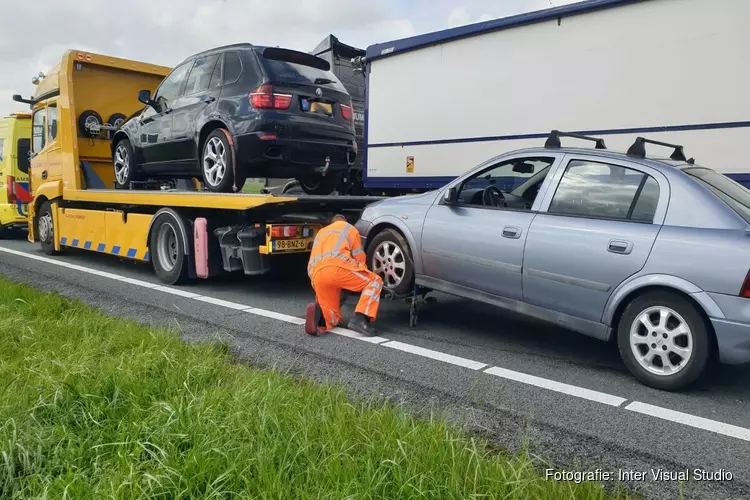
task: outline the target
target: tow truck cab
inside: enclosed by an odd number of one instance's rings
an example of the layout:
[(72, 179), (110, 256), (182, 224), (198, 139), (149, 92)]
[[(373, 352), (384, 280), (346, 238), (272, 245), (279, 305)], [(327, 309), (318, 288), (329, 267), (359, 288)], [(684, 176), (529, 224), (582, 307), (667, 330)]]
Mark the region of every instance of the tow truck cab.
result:
[(27, 205), (31, 200), (29, 189), (29, 154), (31, 131), (31, 114), (24, 112), (15, 112), (4, 118), (0, 119), (0, 231), (11, 228), (25, 228), (27, 224)]

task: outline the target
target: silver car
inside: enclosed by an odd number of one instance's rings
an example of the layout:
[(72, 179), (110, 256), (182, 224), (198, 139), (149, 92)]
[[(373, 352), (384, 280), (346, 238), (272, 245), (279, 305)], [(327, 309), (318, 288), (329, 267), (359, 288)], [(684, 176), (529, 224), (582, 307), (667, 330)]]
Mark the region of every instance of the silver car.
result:
[(648, 386), (675, 391), (696, 381), (714, 359), (727, 364), (750, 363), (750, 191), (737, 183), (684, 157), (681, 146), (657, 143), (675, 148), (670, 159), (648, 158), (645, 153), (646, 139), (638, 138), (627, 154), (607, 151), (601, 138), (593, 149), (560, 148), (559, 135), (554, 131), (544, 148), (519, 150), (494, 157), (436, 191), (378, 201), (367, 207), (356, 225), (366, 244), (368, 267), (383, 277), (385, 287), (397, 293), (408, 293), (415, 285), (479, 301), (561, 325), (604, 341), (616, 339), (624, 363), (633, 375)]

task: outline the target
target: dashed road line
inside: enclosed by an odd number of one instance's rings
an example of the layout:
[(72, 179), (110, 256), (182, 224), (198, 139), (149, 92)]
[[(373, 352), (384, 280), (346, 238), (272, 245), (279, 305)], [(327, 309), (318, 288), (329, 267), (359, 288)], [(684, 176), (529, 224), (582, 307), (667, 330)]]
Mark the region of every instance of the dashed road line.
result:
[[(486, 374), (524, 384), (634, 412), (671, 422), (750, 442), (750, 429), (729, 424), (636, 401), (630, 402), (625, 398), (516, 371), (489, 365), (481, 362), (377, 336), (367, 337), (346, 328), (335, 327), (331, 333), (408, 353), (477, 371)], [(41, 262), (162, 292), (215, 305), (297, 325), (304, 325), (304, 319), (289, 315), (217, 298), (198, 294), (184, 290), (94, 269), (50, 258), (11, 249), (0, 246), (0, 252)]]

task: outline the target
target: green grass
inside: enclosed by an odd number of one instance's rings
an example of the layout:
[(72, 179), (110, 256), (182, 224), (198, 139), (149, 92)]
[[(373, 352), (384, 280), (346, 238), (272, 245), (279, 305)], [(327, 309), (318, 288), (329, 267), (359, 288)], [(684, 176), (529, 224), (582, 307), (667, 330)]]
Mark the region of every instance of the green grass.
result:
[(600, 485), (545, 482), (528, 455), (504, 456), (439, 420), (419, 421), (394, 407), (353, 402), (339, 389), (233, 363), (224, 345), (184, 345), (175, 334), (109, 316), (54, 294), (43, 294), (0, 278), (0, 498), (142, 499), (213, 498), (333, 499), (364, 498), (400, 499), (427, 498), (597, 499), (606, 497)]
[(241, 191), (244, 193), (258, 194), (264, 186), (264, 182), (251, 182), (249, 179), (244, 185)]

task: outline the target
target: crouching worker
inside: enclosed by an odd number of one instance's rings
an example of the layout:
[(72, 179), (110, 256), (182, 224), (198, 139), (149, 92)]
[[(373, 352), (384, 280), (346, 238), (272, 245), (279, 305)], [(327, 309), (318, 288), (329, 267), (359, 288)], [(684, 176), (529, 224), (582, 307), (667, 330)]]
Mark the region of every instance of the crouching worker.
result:
[[(317, 335), (338, 326), (344, 326), (359, 333), (370, 336), (374, 335), (374, 328), (369, 324), (375, 320), (379, 305), (382, 288), (382, 278), (367, 269), (366, 258), (358, 231), (349, 223), (343, 215), (336, 215), (329, 225), (320, 230), (314, 241), (308, 266), (308, 272), (317, 302), (307, 305), (305, 328), (306, 334)], [(340, 311), (342, 290), (361, 293), (354, 315), (345, 325)]]

